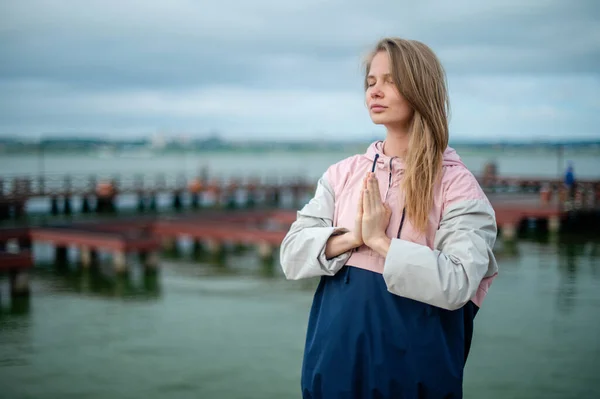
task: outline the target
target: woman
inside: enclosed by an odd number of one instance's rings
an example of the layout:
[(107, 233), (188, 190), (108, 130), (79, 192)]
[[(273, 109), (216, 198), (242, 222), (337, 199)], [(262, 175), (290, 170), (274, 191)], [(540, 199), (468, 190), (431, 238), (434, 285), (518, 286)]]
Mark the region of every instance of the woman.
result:
[(329, 167), (319, 180), (315, 195), (299, 212), (281, 245), (281, 265), (288, 280), (321, 276), (311, 309), (305, 346), (301, 385), (304, 398), (462, 398), (463, 371), (471, 341), (473, 320), (498, 269), (492, 250), (497, 232), (494, 211), (477, 182), (448, 143), (448, 101), (444, 70), (435, 55), (426, 45), (416, 41), (387, 38), (379, 41), (367, 59), (365, 78), (366, 103), (374, 123), (384, 125), (387, 131), (386, 140), (372, 143), (364, 153), (349, 157)]

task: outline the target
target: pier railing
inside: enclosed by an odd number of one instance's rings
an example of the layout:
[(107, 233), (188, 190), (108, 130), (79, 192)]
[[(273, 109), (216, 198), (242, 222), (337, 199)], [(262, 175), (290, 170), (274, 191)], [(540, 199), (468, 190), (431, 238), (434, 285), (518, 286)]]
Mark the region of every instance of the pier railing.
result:
[[(256, 197), (275, 199), (269, 203), (276, 206), (279, 198), (284, 194), (289, 194), (296, 202), (314, 192), (316, 182), (303, 178), (262, 177), (226, 178), (204, 175), (190, 177), (184, 173), (173, 172), (153, 174), (110, 174), (106, 173), (90, 174), (73, 173), (69, 174), (46, 174), (37, 176), (14, 174), (0, 174), (0, 219), (6, 218), (6, 207), (14, 208), (17, 214), (22, 213), (22, 209), (31, 198), (49, 198), (53, 205), (59, 200), (68, 202), (74, 197), (81, 197), (84, 202), (93, 199), (104, 202), (111, 202), (113, 198), (123, 194), (135, 195), (142, 199), (166, 193), (173, 196), (175, 207), (179, 206), (183, 195), (191, 195), (193, 204), (198, 204), (198, 197), (209, 196), (223, 202), (241, 192), (252, 201)], [(485, 175), (479, 178), (480, 183), (486, 192), (497, 193), (534, 194), (542, 204), (553, 204), (570, 206), (574, 204), (580, 208), (596, 208), (600, 202), (600, 180), (578, 180), (574, 188), (568, 188), (557, 178), (495, 176)]]
[(308, 183), (301, 178), (282, 179), (277, 177), (259, 178), (225, 178), (203, 176), (190, 178), (183, 173), (133, 174), (46, 174), (41, 176), (19, 175), (0, 175), (0, 201), (7, 201), (27, 199), (32, 197), (96, 195), (104, 186), (109, 186), (115, 194), (138, 194), (144, 192), (194, 191), (219, 188), (224, 189), (235, 187), (245, 189), (258, 188), (262, 189), (275, 187), (292, 188), (300, 186), (310, 188), (313, 184)]

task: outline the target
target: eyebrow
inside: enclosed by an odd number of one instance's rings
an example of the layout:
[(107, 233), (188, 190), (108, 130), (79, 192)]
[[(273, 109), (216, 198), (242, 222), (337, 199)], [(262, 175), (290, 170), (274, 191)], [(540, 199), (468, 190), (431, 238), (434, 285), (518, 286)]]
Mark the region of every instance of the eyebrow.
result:
[[(387, 73), (383, 75), (384, 78), (391, 77), (391, 74), (389, 73)], [(369, 74), (367, 77), (367, 79), (372, 78), (377, 78), (373, 75)]]

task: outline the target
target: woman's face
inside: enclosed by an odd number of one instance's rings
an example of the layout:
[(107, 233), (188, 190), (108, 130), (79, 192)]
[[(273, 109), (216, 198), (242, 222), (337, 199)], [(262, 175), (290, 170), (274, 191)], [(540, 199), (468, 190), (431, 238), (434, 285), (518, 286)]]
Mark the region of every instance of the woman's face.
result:
[(390, 68), (390, 62), (387, 52), (381, 51), (376, 54), (371, 63), (369, 72), (367, 78), (366, 103), (369, 110), (370, 117), (375, 124), (381, 124), (387, 127), (406, 128), (411, 120), (413, 114), (413, 110), (408, 102), (399, 92), (394, 83)]

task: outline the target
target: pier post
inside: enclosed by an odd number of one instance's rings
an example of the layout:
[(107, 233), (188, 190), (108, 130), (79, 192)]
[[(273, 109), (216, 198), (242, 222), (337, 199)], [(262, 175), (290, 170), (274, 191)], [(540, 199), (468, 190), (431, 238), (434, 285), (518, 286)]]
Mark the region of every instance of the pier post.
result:
[(87, 214), (91, 212), (91, 209), (88, 195), (83, 195), (82, 200), (82, 208), (81, 210), (83, 214)]
[(19, 251), (20, 250), (30, 250), (32, 245), (32, 242), (30, 237), (28, 235), (27, 237), (23, 237), (18, 240)]
[(223, 197), (223, 189), (220, 182), (215, 180), (212, 184), (211, 192), (212, 196), (214, 199), (214, 201), (212, 205), (213, 208), (221, 208), (223, 204), (222, 205)]
[(123, 251), (115, 251), (113, 254), (113, 263), (115, 271), (118, 274), (125, 274), (127, 270), (126, 259), (126, 253)]
[(272, 195), (270, 203), (270, 205), (276, 208), (278, 208), (280, 203), (281, 197), (281, 188), (276, 182), (272, 189)]
[(29, 273), (25, 270), (12, 269), (9, 273), (10, 275), (10, 291), (12, 297), (24, 297), (29, 296), (30, 292), (29, 285)]
[(59, 214), (58, 203), (58, 199), (57, 197), (53, 195), (51, 198), (51, 214), (55, 216)]
[(67, 263), (68, 259), (68, 248), (64, 246), (57, 246), (55, 249), (55, 263), (58, 264), (63, 264)]
[(274, 247), (267, 242), (262, 241), (257, 246), (257, 250), (261, 261), (263, 273), (268, 276), (272, 276), (274, 273)]
[(8, 220), (10, 216), (10, 212), (9, 205), (6, 203), (0, 203), (0, 221), (4, 220)]
[(85, 246), (80, 248), (80, 258), (83, 268), (88, 268), (92, 265), (96, 263), (98, 258), (98, 254), (97, 251)]
[(191, 200), (191, 204), (190, 204), (192, 209), (198, 209), (199, 207), (199, 197), (201, 192), (203, 188), (203, 182), (198, 178), (193, 178), (188, 185), (187, 189), (190, 195)]
[(146, 273), (156, 273), (158, 270), (160, 259), (159, 255), (157, 251), (152, 251), (148, 252), (140, 252), (140, 260), (144, 267)]
[(251, 209), (253, 209), (256, 205), (256, 189), (253, 187), (249, 187), (247, 191), (246, 202), (246, 208)]
[(206, 253), (206, 249), (202, 242), (198, 239), (194, 239), (193, 244), (193, 249), (192, 249), (194, 258), (195, 257), (200, 257)]
[(273, 246), (267, 242), (263, 241), (257, 245), (257, 250), (260, 257), (263, 262), (272, 262), (274, 259), (274, 253)]
[(137, 208), (138, 212), (143, 212), (145, 209), (145, 200), (143, 192), (140, 191), (138, 194), (138, 203)]
[(180, 190), (175, 190), (173, 194), (173, 209), (178, 212), (181, 211), (182, 207), (182, 200), (181, 196), (182, 194)]
[(548, 220), (548, 228), (549, 232), (554, 233), (556, 233), (560, 231), (560, 226), (561, 222), (559, 217), (557, 216), (550, 216)]
[(514, 224), (506, 224), (501, 227), (502, 238), (507, 241), (513, 241), (516, 237), (516, 228)]
[(149, 209), (151, 211), (156, 211), (157, 209), (157, 203), (156, 194), (157, 193), (153, 192), (151, 194), (150, 192)]
[(192, 192), (191, 195), (191, 208), (194, 209), (198, 209), (199, 207), (199, 194), (196, 192)]
[(297, 209), (301, 208), (300, 204), (301, 200), (301, 190), (302, 184), (300, 180), (294, 182), (291, 186), (292, 204), (293, 208)]
[(108, 209), (108, 205), (107, 198), (103, 196), (97, 196), (97, 213), (101, 214), (106, 213)]
[(236, 209), (237, 205), (236, 200), (236, 195), (235, 191), (231, 190), (227, 190), (225, 193), (226, 199), (226, 203), (225, 205), (226, 209), (231, 210)]
[[(89, 176), (87, 191), (88, 190), (89, 195), (85, 195), (88, 197), (88, 204), (90, 207), (90, 212), (97, 212), (98, 203), (97, 202), (98, 196), (97, 196), (95, 191), (97, 186), (97, 179), (95, 175), (94, 175)], [(96, 199), (96, 209), (92, 209), (91, 205), (89, 202), (89, 196), (92, 196), (90, 195), (94, 195)]]
[(137, 211), (142, 213), (145, 209), (144, 186), (144, 180), (143, 175), (139, 174), (137, 174), (134, 179), (134, 186), (138, 197), (137, 206)]
[(14, 215), (17, 220), (24, 218), (26, 216), (25, 207), (25, 202), (23, 201), (16, 201), (14, 205)]
[(64, 199), (64, 214), (67, 215), (71, 215), (72, 213), (71, 200), (70, 196), (66, 195)]
[(225, 250), (223, 243), (215, 240), (206, 240), (206, 246), (208, 251), (212, 259), (220, 264), (224, 263), (226, 255)]
[(224, 186), (224, 194), (226, 203), (225, 204), (226, 209), (237, 209), (237, 195), (238, 191), (239, 183), (236, 179), (231, 179), (228, 185)]

